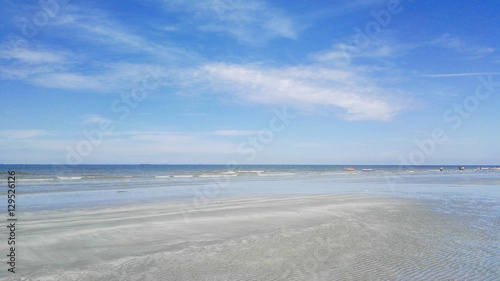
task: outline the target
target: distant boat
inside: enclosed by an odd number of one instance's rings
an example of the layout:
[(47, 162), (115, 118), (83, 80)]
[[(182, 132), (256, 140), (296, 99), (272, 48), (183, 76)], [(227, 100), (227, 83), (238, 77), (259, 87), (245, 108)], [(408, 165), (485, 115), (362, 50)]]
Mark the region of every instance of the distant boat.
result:
[(374, 170), (372, 169), (364, 169), (361, 171), (368, 172), (370, 172)]
[(349, 167), (348, 168), (344, 168), (344, 170), (349, 171), (354, 171), (355, 169), (356, 168)]

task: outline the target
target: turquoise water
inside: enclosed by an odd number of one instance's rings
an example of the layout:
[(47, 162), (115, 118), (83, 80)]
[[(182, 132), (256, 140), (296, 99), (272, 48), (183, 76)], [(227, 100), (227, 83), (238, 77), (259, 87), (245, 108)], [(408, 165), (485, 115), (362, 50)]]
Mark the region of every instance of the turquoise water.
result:
[[(170, 200), (188, 200), (196, 198), (207, 200), (232, 196), (246, 196), (270, 194), (282, 195), (299, 194), (362, 193), (382, 194), (410, 198), (424, 198), (440, 200), (455, 198), (494, 200), (500, 201), (500, 169), (477, 169), (477, 166), (466, 166), (464, 170), (459, 170), (457, 166), (443, 166), (443, 171), (440, 171), (441, 166), (419, 166), (415, 167), (385, 166), (267, 165), (230, 166), (226, 165), (80, 165), (76, 166), (58, 165), (0, 165), (5, 174), (0, 178), (3, 183), (7, 182), (7, 171), (16, 171), (17, 212), (25, 211), (82, 208), (98, 208), (129, 204), (144, 204), (151, 202)], [(354, 168), (354, 171), (347, 171), (345, 167)]]

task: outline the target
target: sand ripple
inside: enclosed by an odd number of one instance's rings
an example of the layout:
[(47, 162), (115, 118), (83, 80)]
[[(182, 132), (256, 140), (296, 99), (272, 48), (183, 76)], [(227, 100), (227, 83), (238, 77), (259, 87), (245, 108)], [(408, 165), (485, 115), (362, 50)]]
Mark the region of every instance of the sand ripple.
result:
[[(111, 241), (119, 239), (118, 232), (126, 237), (133, 224), (124, 223), (124, 217), (132, 214), (120, 213), (121, 222), (112, 229), (105, 228), (92, 230), (88, 235), (94, 235), (96, 247), (93, 252), (96, 262), (79, 266), (74, 263), (61, 270), (62, 265), (30, 273), (21, 279), (7, 278), (6, 280), (248, 280), (497, 280), (500, 275), (500, 261), (498, 204), (491, 202), (456, 200), (445, 203), (441, 202), (379, 198), (312, 196), (305, 199), (258, 199), (221, 202), (193, 215), (191, 223), (185, 225), (179, 222), (175, 214), (167, 212), (161, 216), (147, 212), (139, 214), (135, 211), (133, 216), (140, 216), (158, 231), (144, 230), (142, 240), (120, 240), (115, 247), (123, 247), (122, 256), (106, 256)], [(183, 232), (174, 243), (172, 231)], [(176, 229), (165, 227), (178, 222)], [(224, 210), (231, 210), (231, 216)], [(144, 245), (136, 244), (143, 240)]]

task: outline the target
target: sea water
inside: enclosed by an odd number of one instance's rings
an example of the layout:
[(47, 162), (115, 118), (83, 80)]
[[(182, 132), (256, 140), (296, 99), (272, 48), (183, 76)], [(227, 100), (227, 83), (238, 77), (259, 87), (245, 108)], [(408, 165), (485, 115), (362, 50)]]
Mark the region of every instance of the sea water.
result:
[(5, 172), (0, 182), (7, 184), (8, 171), (16, 171), (17, 211), (21, 212), (26, 211), (110, 207), (129, 204), (145, 204), (158, 201), (199, 199), (206, 200), (235, 196), (358, 193), (368, 193), (410, 198), (423, 198), (446, 201), (452, 198), (459, 198), (500, 202), (500, 170), (488, 167), (466, 166), (464, 171), (457, 166), (415, 166), (411, 167), (395, 166), (347, 166), (354, 169), (348, 170), (346, 166), (332, 165), (242, 165), (238, 166), (218, 165), (25, 165), (0, 165), (0, 170)]

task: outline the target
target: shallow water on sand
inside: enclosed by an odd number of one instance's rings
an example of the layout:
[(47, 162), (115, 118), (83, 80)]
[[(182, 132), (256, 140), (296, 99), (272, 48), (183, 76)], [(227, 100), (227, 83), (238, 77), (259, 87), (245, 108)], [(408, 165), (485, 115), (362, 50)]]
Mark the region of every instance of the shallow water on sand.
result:
[[(431, 197), (438, 198), (447, 198), (453, 195), (486, 198), (500, 198), (500, 170), (492, 169), (479, 170), (474, 167), (468, 167), (463, 172), (452, 166), (445, 166), (442, 172), (439, 166), (402, 167), (398, 166), (354, 166), (354, 171), (345, 170), (343, 166), (283, 165), (249, 165), (237, 166), (215, 165), (80, 165), (76, 166), (58, 165), (0, 165), (1, 170), (15, 170), (19, 195), (18, 210), (26, 211), (89, 208), (101, 208), (133, 204), (150, 203), (169, 200), (190, 199), (202, 196), (222, 198), (234, 196), (246, 196), (271, 194), (276, 195), (349, 193), (386, 194), (411, 198)], [(0, 183), (6, 183), (7, 177), (0, 177)], [(370, 168), (371, 172), (364, 172), (362, 168)]]

